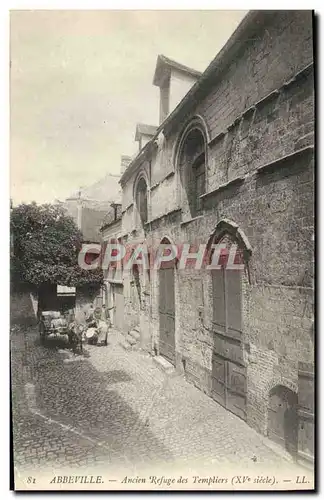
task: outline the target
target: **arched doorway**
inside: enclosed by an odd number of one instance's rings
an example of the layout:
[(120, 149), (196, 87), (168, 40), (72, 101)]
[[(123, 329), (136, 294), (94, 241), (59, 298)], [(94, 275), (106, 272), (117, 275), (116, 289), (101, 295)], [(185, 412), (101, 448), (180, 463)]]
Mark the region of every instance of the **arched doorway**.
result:
[[(162, 262), (159, 271), (159, 354), (167, 359), (171, 363), (175, 366), (175, 274), (174, 269), (175, 265), (174, 260), (170, 262)], [(172, 245), (166, 237), (161, 241), (161, 245)]]
[(296, 393), (285, 386), (278, 385), (270, 390), (269, 395), (268, 418), (268, 436), (270, 439), (284, 447), (288, 452), (295, 456), (297, 452), (298, 438), (298, 422), (297, 411), (298, 397)]
[[(217, 224), (214, 233), (209, 242), (210, 248), (209, 260), (211, 264), (214, 258), (214, 251), (219, 257), (214, 264), (215, 268), (210, 270), (210, 289), (211, 295), (213, 344), (211, 383), (211, 394), (214, 399), (227, 409), (244, 420), (247, 416), (246, 409), (247, 398), (246, 369), (243, 353), (243, 283), (247, 284), (246, 273), (248, 269), (248, 256), (252, 253), (248, 241), (244, 234), (235, 223), (225, 219)], [(233, 263), (230, 262), (234, 255)]]

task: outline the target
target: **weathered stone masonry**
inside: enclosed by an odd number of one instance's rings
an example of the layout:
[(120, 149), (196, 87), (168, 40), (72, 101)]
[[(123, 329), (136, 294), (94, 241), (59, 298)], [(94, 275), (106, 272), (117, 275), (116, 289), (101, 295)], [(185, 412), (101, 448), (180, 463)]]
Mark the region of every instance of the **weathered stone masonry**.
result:
[[(300, 363), (312, 364), (314, 351), (313, 338), (314, 192), (314, 95), (312, 32), (312, 14), (307, 11), (252, 12), (244, 19), (236, 32), (177, 109), (161, 125), (157, 134), (122, 177), (123, 197), (122, 229), (128, 243), (145, 241), (154, 247), (165, 237), (172, 243), (206, 243), (217, 235), (225, 220), (226, 236), (239, 243), (248, 256), (241, 282), (241, 360), (237, 365), (240, 382), (246, 393), (237, 403), (228, 392), (228, 407), (261, 433), (270, 435), (269, 426), (280, 426), (280, 411), (272, 418), (279, 392), (291, 390), (290, 397), (299, 392), (298, 372)], [(211, 272), (192, 269), (180, 270), (174, 269), (175, 322), (175, 365), (199, 388), (217, 399), (213, 380), (215, 359), (223, 346), (213, 333), (213, 286)], [(137, 322), (141, 324), (142, 346), (153, 354), (159, 354), (160, 326), (159, 297), (159, 273), (153, 270), (149, 277), (142, 275), (141, 298), (136, 294), (125, 296), (125, 314), (129, 319), (128, 329)], [(192, 128), (200, 130), (205, 144), (205, 193), (201, 196), (202, 210), (200, 215), (191, 219), (189, 203), (181, 173), (181, 145)], [(148, 223), (141, 224), (134, 201), (134, 185), (144, 175), (148, 189)], [(311, 438), (303, 437), (304, 433), (312, 435), (312, 423), (308, 421), (299, 430), (299, 449), (305, 456), (313, 454)], [(125, 277), (125, 289), (132, 289), (132, 279)]]

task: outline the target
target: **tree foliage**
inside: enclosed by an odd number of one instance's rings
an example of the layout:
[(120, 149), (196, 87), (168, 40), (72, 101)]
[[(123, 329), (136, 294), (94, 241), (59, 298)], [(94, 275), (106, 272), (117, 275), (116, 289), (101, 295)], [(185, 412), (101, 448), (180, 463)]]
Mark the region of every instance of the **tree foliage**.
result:
[(101, 269), (86, 271), (80, 268), (78, 264), (78, 254), (82, 245), (82, 235), (74, 221), (60, 206), (48, 204), (38, 205), (34, 202), (30, 204), (23, 204), (11, 209), (11, 232), (13, 248), (11, 260), (11, 273), (13, 281), (38, 286), (45, 283), (60, 284), (70, 286), (81, 286), (89, 284), (98, 284), (102, 283), (103, 278)]

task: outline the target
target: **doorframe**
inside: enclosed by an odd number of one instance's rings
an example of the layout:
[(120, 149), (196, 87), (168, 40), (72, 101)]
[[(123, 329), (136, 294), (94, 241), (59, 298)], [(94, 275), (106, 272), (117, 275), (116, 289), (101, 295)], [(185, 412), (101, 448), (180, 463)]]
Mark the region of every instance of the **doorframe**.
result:
[[(270, 440), (274, 442), (290, 453), (286, 445), (294, 445), (294, 452), (293, 454), (296, 458), (298, 449), (298, 427), (299, 423), (298, 412), (298, 392), (293, 390), (286, 385), (279, 383), (272, 387), (268, 392), (267, 399), (268, 397), (267, 406), (267, 436)], [(281, 436), (269, 425), (272, 420), (270, 417), (270, 412), (274, 412), (277, 416), (279, 412), (272, 409), (270, 402), (270, 398), (275, 395), (279, 397), (281, 401), (286, 401), (289, 405), (288, 398), (286, 400), (279, 396), (279, 391), (276, 391), (277, 387), (283, 389), (295, 400), (293, 405), (288, 406), (295, 411), (296, 441), (294, 444), (286, 440), (285, 430), (286, 418), (284, 413), (282, 419), (282, 426), (283, 436)], [(276, 420), (278, 424), (278, 417)]]
[[(241, 339), (242, 351), (244, 350), (245, 322), (246, 319), (244, 314), (245, 306), (247, 299), (247, 286), (251, 284), (249, 262), (252, 252), (252, 248), (246, 236), (236, 223), (228, 219), (222, 219), (217, 223), (209, 237), (206, 250), (210, 252), (213, 244), (217, 244), (221, 242), (226, 235), (243, 253), (243, 258), (244, 268), (240, 272), (240, 278), (241, 314)], [(224, 403), (222, 406), (233, 413), (232, 409), (228, 407), (228, 385), (229, 375), (228, 371), (229, 363), (237, 364), (238, 367), (244, 368), (245, 384), (245, 410), (244, 408), (245, 417), (243, 420), (248, 420), (248, 367), (245, 363), (241, 364), (230, 360), (224, 359)], [(224, 277), (224, 296), (225, 330), (227, 330), (228, 309), (226, 303), (227, 289), (226, 270), (223, 269)], [(214, 315), (213, 311), (214, 305), (213, 293), (208, 298), (208, 303), (210, 308), (211, 314), (210, 326), (213, 331), (214, 323), (213, 321)], [(212, 287), (212, 270), (208, 271), (210, 284)], [(213, 347), (214, 355), (222, 357)]]
[[(178, 265), (178, 254), (173, 261), (173, 267), (172, 265), (173, 273), (174, 303), (174, 367), (177, 363), (177, 336), (178, 326), (177, 301), (178, 286), (177, 285), (177, 278), (178, 274), (176, 272)], [(158, 290), (157, 297), (158, 321), (159, 326), (158, 333), (158, 355), (164, 356), (160, 352), (160, 340), (161, 336), (160, 321), (160, 300), (161, 296), (160, 293), (161, 289), (160, 284), (160, 269), (157, 269), (157, 277), (158, 281), (157, 292)], [(172, 239), (169, 236), (165, 235), (160, 239), (159, 245), (164, 244), (176, 246)]]

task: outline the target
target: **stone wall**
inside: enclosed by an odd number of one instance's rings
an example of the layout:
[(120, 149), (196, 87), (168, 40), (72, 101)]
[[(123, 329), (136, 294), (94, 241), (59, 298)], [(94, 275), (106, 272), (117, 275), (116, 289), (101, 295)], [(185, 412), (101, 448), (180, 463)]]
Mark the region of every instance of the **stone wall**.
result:
[(85, 287), (81, 287), (77, 288), (76, 293), (76, 316), (80, 321), (85, 319), (88, 313), (90, 305), (93, 305), (94, 308), (102, 305), (102, 290), (100, 286), (95, 286), (91, 287), (87, 286)]
[(31, 326), (35, 326), (37, 322), (37, 293), (32, 291), (27, 288), (22, 288), (21, 290), (11, 289), (10, 294), (10, 326), (19, 325), (25, 327)]
[[(314, 172), (313, 150), (314, 132), (312, 17), (309, 11), (277, 11), (266, 14), (266, 21), (251, 40), (242, 43), (236, 59), (231, 59), (223, 71), (209, 85), (204, 97), (192, 107), (191, 112), (164, 137), (158, 138), (158, 150), (152, 159), (150, 183), (150, 224), (132, 234), (129, 216), (124, 212), (123, 223), (129, 242), (146, 238), (147, 243), (154, 246), (166, 236), (173, 243), (195, 242), (206, 243), (222, 219), (230, 219), (240, 228), (253, 251), (242, 280), (243, 347), (247, 382), (247, 422), (260, 432), (266, 433), (268, 394), (275, 385), (282, 384), (297, 392), (297, 362), (313, 362), (313, 354)], [(210, 395), (213, 345), (210, 330), (213, 310), (209, 272), (177, 269), (175, 273), (175, 344), (177, 368), (184, 371), (187, 378)], [(184, 129), (197, 116), (206, 132), (207, 173), (206, 194), (203, 198), (203, 215), (193, 220), (184, 220), (181, 208), (182, 190), (177, 163), (177, 148)], [(148, 350), (159, 352), (159, 286), (158, 273), (151, 272), (150, 307), (133, 306), (130, 299), (125, 314), (144, 314), (151, 338)], [(128, 206), (135, 176), (127, 182), (124, 190)]]

